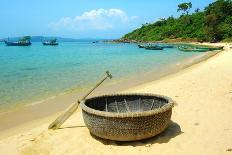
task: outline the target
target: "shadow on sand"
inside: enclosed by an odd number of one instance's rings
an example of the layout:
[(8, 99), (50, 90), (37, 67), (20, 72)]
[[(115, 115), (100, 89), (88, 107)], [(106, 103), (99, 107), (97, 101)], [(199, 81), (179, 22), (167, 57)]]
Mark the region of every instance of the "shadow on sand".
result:
[(168, 128), (163, 132), (154, 137), (143, 140), (136, 141), (130, 142), (124, 142), (108, 140), (97, 137), (95, 135), (91, 134), (91, 136), (102, 143), (106, 145), (110, 145), (125, 146), (134, 146), (134, 147), (138, 146), (142, 146), (144, 145), (148, 147), (153, 144), (158, 143), (162, 144), (163, 143), (167, 143), (171, 140), (170, 139), (174, 138), (179, 135), (183, 133), (181, 130), (180, 126), (176, 123), (175, 122), (171, 122)]

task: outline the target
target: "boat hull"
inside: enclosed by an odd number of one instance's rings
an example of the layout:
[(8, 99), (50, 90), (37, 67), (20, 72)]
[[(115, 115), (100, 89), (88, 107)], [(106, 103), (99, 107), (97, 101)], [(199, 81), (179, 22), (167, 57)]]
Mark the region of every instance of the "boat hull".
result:
[(163, 50), (163, 47), (145, 47), (146, 50)]
[(139, 48), (145, 48), (145, 46), (143, 45), (138, 45)]
[(56, 43), (45, 43), (44, 41), (43, 45), (46, 46), (56, 46), (60, 44)]

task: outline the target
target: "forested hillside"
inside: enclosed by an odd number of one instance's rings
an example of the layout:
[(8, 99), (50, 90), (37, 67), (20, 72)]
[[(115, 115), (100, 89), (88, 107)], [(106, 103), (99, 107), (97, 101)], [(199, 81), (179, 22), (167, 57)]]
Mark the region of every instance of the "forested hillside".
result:
[(172, 17), (172, 16), (166, 19), (161, 19), (153, 23), (148, 23), (130, 33), (129, 33), (122, 37), (122, 40), (127, 41), (158, 41), (170, 39), (178, 39), (189, 40), (193, 39), (197, 41), (232, 41), (232, 0), (218, 0), (208, 5), (202, 12), (196, 8), (193, 14), (189, 14), (189, 12), (192, 8), (192, 2), (187, 3), (183, 3), (178, 5), (177, 10), (182, 12), (181, 16), (177, 18)]

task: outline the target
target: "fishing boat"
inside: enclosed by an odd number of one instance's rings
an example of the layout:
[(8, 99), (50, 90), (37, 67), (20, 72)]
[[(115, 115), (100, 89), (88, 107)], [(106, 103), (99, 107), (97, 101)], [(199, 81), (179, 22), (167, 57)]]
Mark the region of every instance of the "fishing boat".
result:
[(223, 48), (223, 46), (217, 47), (206, 47), (202, 46), (201, 48), (201, 46), (197, 46), (196, 49), (204, 49), (210, 51), (218, 50), (222, 50)]
[(207, 49), (203, 49), (194, 47), (180, 46), (179, 45), (178, 49), (184, 52), (205, 52), (210, 50)]
[(43, 45), (48, 46), (54, 46), (58, 45), (57, 39), (53, 39), (48, 41), (43, 42)]
[(174, 48), (174, 46), (172, 45), (160, 45), (161, 47), (166, 48)]
[(178, 46), (178, 49), (185, 52), (204, 52), (208, 51), (221, 50), (225, 47), (221, 46), (217, 47), (213, 46), (195, 46), (191, 45), (187, 46), (181, 45), (183, 46)]
[(7, 46), (30, 46), (31, 44), (31, 42), (22, 42), (20, 41), (16, 42), (4, 41)]
[(154, 45), (150, 44), (144, 45), (138, 44), (139, 49), (140, 48), (143, 48), (147, 50), (163, 50), (164, 47), (162, 46), (156, 45), (152, 44)]
[(145, 48), (147, 46), (139, 44), (138, 43), (138, 47), (141, 48)]
[(31, 44), (30, 40), (30, 36), (26, 36), (22, 38), (18, 41), (14, 42), (9, 41), (9, 37), (7, 41), (5, 39), (4, 41), (7, 46), (30, 46)]
[(149, 46), (143, 47), (147, 50), (163, 50), (164, 47), (155, 45), (156, 46)]

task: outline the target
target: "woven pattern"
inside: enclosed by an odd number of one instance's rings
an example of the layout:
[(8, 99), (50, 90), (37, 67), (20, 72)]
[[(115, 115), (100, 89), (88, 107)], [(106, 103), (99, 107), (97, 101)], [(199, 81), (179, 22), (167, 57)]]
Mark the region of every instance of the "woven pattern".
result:
[(114, 95), (106, 95), (92, 98), (88, 99), (81, 103), (82, 109), (83, 118), (86, 125), (92, 134), (102, 138), (121, 141), (128, 141), (139, 140), (155, 136), (164, 130), (169, 124), (172, 112), (172, 108), (174, 104), (170, 98), (163, 96), (159, 95), (147, 94), (116, 94)]

